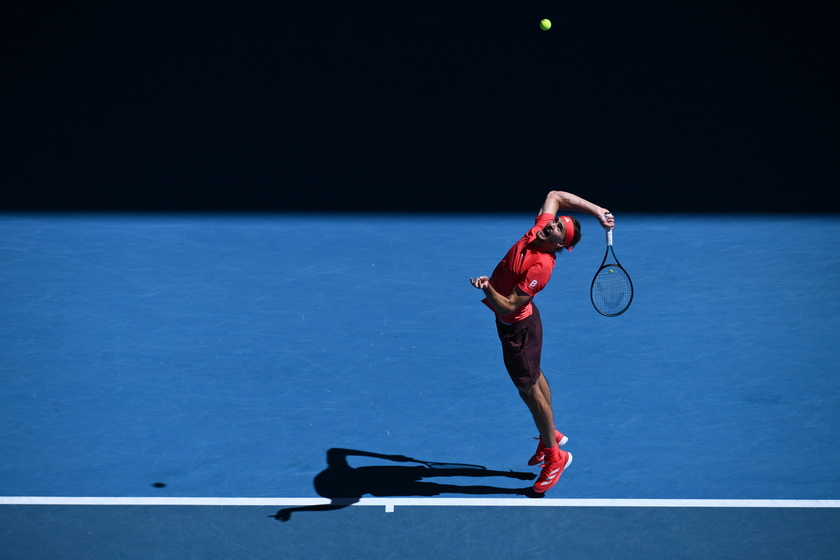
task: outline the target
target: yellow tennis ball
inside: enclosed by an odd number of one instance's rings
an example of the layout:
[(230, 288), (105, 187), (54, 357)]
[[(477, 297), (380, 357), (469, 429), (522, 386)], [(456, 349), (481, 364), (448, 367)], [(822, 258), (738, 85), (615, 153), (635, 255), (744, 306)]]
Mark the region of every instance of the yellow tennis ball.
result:
[(542, 19), (540, 22), (540, 28), (544, 31), (548, 31), (551, 27), (551, 21), (548, 19)]

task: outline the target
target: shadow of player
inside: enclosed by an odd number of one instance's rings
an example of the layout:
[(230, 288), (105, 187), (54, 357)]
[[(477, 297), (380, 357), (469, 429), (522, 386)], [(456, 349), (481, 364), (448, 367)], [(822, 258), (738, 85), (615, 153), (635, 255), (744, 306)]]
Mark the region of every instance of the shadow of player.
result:
[[(281, 521), (288, 521), (293, 513), (307, 511), (330, 511), (344, 508), (356, 503), (366, 494), (378, 497), (413, 496), (434, 496), (447, 493), (483, 495), (494, 494), (510, 494), (534, 497), (532, 488), (507, 488), (483, 485), (440, 484), (423, 480), (435, 477), (504, 477), (530, 481), (537, 476), (532, 473), (489, 470), (482, 466), (421, 461), (400, 455), (387, 455), (355, 450), (334, 448), (327, 451), (327, 468), (314, 478), (315, 491), (321, 496), (331, 500), (330, 504), (315, 505), (282, 509), (271, 517)], [(349, 455), (398, 462), (418, 462), (418, 466), (373, 466), (351, 467), (347, 461)]]

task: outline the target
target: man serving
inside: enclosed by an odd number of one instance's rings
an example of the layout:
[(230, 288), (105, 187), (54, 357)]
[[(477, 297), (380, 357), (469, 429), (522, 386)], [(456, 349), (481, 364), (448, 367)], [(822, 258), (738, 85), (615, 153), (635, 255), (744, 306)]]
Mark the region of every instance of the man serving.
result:
[(521, 397), (530, 410), (540, 434), (540, 439), (536, 452), (528, 462), (531, 466), (542, 463), (542, 469), (533, 490), (541, 495), (555, 485), (562, 473), (572, 463), (572, 455), (559, 448), (569, 440), (555, 428), (550, 388), (541, 367), (542, 325), (539, 312), (533, 301), (535, 295), (546, 286), (554, 269), (557, 252), (564, 248), (571, 252), (580, 239), (580, 223), (574, 218), (557, 213), (562, 209), (588, 213), (597, 218), (605, 229), (613, 228), (614, 220), (607, 210), (566, 191), (550, 191), (539, 211), (534, 225), (507, 253), (497, 266), (490, 277), (482, 276), (470, 279), (471, 284), (484, 292), (485, 297), (482, 301), (495, 313), (498, 336), (501, 342), (505, 366)]

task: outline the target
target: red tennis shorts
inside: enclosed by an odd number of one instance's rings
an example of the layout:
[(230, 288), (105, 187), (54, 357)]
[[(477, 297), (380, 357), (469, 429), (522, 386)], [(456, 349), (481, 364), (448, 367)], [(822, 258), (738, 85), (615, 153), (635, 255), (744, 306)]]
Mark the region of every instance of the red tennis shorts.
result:
[(504, 362), (509, 375), (516, 386), (520, 388), (528, 388), (537, 382), (541, 374), (540, 366), (543, 336), (542, 324), (538, 309), (532, 302), (533, 310), (532, 315), (511, 325), (507, 325), (496, 319), (497, 332), (501, 342)]

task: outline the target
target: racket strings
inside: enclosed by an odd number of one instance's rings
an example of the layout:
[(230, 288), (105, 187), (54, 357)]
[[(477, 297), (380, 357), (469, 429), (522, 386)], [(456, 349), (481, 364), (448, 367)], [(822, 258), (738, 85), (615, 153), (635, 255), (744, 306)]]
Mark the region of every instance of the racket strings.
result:
[(592, 303), (598, 312), (605, 315), (617, 315), (624, 311), (629, 305), (632, 299), (633, 291), (632, 284), (628, 275), (623, 269), (617, 266), (607, 266), (598, 272), (593, 282), (591, 292)]

